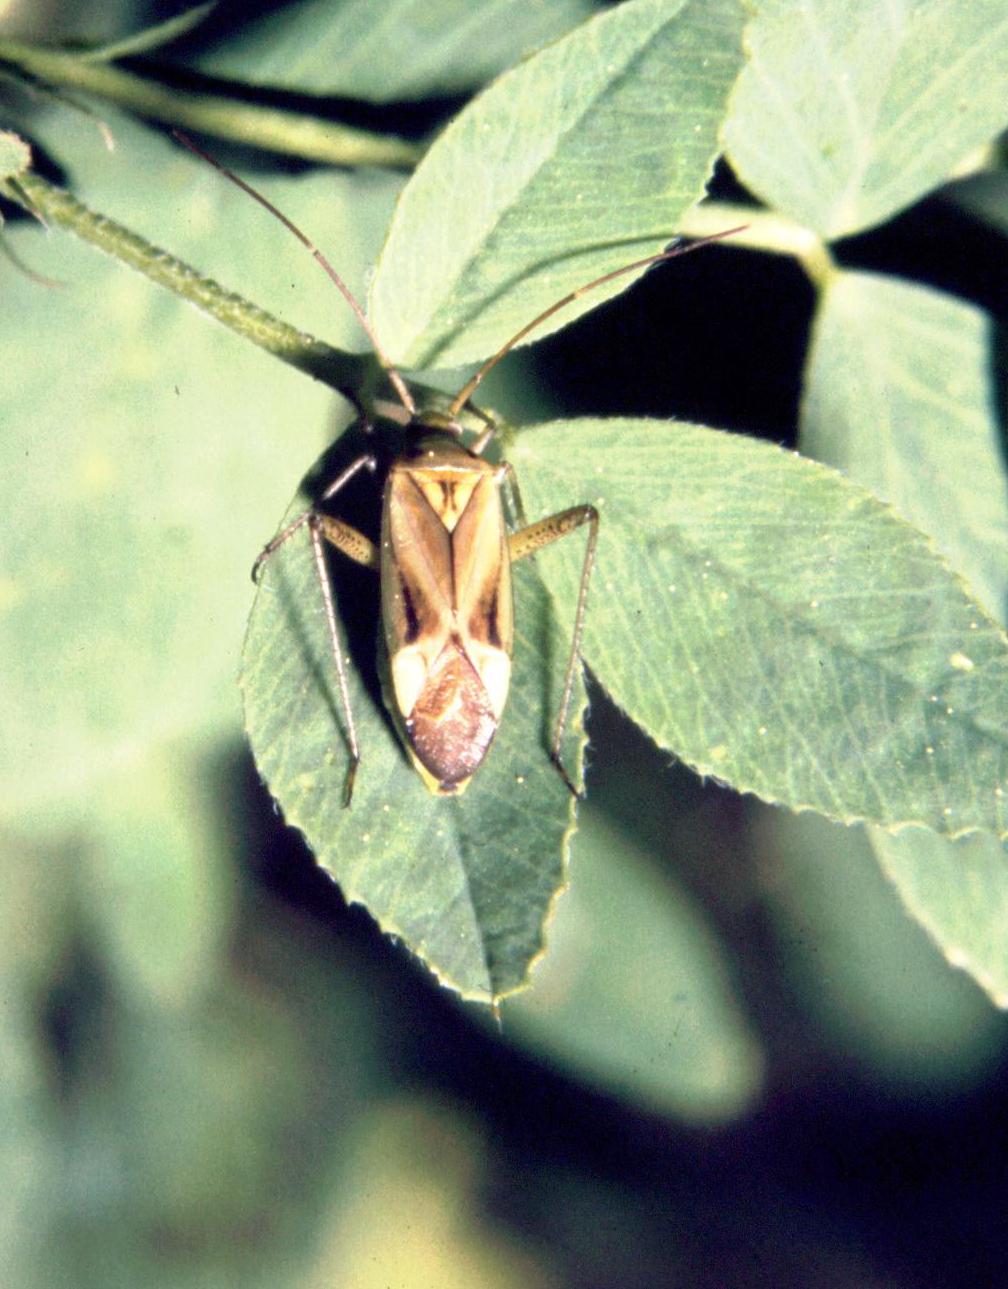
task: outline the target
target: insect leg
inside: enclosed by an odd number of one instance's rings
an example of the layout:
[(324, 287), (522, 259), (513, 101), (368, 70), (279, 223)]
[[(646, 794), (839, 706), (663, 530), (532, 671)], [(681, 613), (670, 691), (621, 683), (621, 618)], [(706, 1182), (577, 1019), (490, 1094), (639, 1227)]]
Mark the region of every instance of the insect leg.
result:
[(598, 536), (599, 516), (597, 509), (588, 503), (556, 513), (528, 526), (509, 536), (509, 552), (513, 563), (551, 544), (585, 524), (589, 526), (588, 539), (583, 563), (570, 650), (568, 658), (560, 707), (554, 729), (551, 750), (551, 758), (574, 797), (580, 795), (563, 764), (561, 753), (561, 745), (568, 714), (575, 673), (580, 654), (587, 598), (588, 585), (595, 557)]
[[(338, 629), (333, 595), (322, 544), (323, 537), (348, 557), (358, 563), (377, 570), (379, 566), (378, 550), (368, 538), (344, 522), (309, 508), (283, 529), (261, 552), (253, 567), (252, 578), (256, 582), (265, 560), (306, 524), (310, 531), (315, 568), (321, 593), (346, 727), (350, 758), (344, 789), (344, 806), (350, 806), (360, 755)], [(366, 454), (353, 461), (322, 494), (322, 500), (327, 500), (339, 492), (362, 468), (375, 469), (375, 458)]]
[[(347, 740), (352, 761), (347, 768), (347, 780), (343, 786), (343, 804), (348, 807), (353, 795), (353, 783), (357, 776), (357, 768), (361, 762), (361, 750), (357, 740), (357, 728), (353, 722), (353, 712), (347, 679), (347, 670), (343, 662), (343, 651), (339, 641), (339, 629), (336, 625), (336, 609), (322, 542), (322, 535), (350, 558), (373, 567), (378, 566), (378, 555), (373, 544), (360, 532), (339, 520), (309, 509), (307, 523), (312, 536), (312, 553), (315, 558), (315, 568), (326, 614), (326, 620), (339, 689), (339, 699), (343, 706), (343, 717), (347, 723)], [(358, 559), (356, 551), (365, 552), (370, 546), (371, 558)], [(352, 535), (354, 554), (344, 542), (346, 535)]]
[(481, 456), (489, 444), (498, 432), (500, 427), (497, 419), (494, 415), (472, 404), (469, 410), (477, 417), (484, 422), (485, 428), (471, 445), (470, 450), (474, 455)]
[[(508, 484), (514, 514), (520, 530), (524, 530), (529, 527), (516, 473), (512, 465), (507, 462), (503, 462), (501, 468)], [(514, 554), (510, 557), (514, 560)]]
[[(310, 507), (278, 533), (263, 549), (255, 561), (251, 574), (253, 582), (257, 583), (264, 563), (274, 552), (288, 540), (317, 513), (314, 507)], [(373, 472), (377, 463), (375, 458), (370, 454), (363, 454), (348, 465), (326, 489), (321, 495), (320, 500), (330, 500), (362, 469), (366, 468)]]

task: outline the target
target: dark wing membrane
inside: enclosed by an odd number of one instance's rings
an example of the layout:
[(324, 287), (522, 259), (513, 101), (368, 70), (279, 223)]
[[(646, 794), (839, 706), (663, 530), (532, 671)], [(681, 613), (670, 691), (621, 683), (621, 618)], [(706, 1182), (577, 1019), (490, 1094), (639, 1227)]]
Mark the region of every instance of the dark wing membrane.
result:
[(451, 641), (434, 662), (427, 676), (425, 685), (405, 725), (415, 755), (431, 776), (439, 793), (450, 795), (465, 784), (482, 762), (493, 738), (498, 722), (487, 690), (474, 666), (458, 641)]

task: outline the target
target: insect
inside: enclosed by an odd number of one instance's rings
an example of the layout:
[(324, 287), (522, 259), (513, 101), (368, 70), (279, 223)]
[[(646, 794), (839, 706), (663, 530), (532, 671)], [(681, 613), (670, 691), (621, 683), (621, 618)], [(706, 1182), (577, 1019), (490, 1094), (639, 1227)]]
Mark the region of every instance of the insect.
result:
[[(410, 759), (430, 793), (449, 797), (463, 792), (486, 757), (503, 714), (509, 688), (513, 639), (512, 564), (583, 527), (588, 531), (560, 704), (551, 735), (550, 758), (573, 795), (579, 794), (562, 760), (561, 749), (579, 657), (589, 583), (598, 540), (599, 516), (595, 506), (584, 502), (528, 524), (511, 466), (491, 463), (483, 455), (498, 428), (492, 421), (467, 445), (459, 417), (487, 373), (530, 332), (582, 295), (618, 277), (739, 231), (734, 229), (640, 259), (597, 278), (560, 299), (514, 334), (455, 395), (446, 412), (419, 409), (408, 386), (387, 356), (357, 301), (329, 261), (298, 227), (260, 193), (182, 135), (176, 134), (182, 144), (201, 156), (278, 219), (316, 259), (346, 299), (367, 334), (406, 416), (405, 445), (385, 469), (380, 544), (318, 506), (335, 498), (361, 471), (378, 471), (378, 453), (357, 456), (325, 489), (318, 501), (281, 530), (262, 550), (252, 570), (256, 582), (269, 557), (304, 527), (308, 528), (339, 690), (350, 757), (343, 800), (350, 804), (360, 756), (324, 543), (379, 575), (383, 630), (390, 678), (386, 701)], [(511, 531), (505, 518), (504, 487), (509, 487), (519, 525)]]

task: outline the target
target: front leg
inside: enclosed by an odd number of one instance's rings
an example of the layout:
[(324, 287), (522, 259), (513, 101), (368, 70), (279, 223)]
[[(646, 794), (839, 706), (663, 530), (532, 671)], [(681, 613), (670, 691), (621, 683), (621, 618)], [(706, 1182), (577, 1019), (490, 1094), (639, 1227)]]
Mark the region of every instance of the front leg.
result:
[[(380, 564), (378, 548), (365, 535), (339, 519), (310, 508), (285, 527), (262, 551), (253, 566), (252, 575), (256, 582), (266, 560), (305, 525), (309, 529), (317, 578), (321, 592), (342, 707), (346, 724), (346, 734), (350, 758), (344, 789), (344, 806), (350, 805), (360, 754), (341, 646), (331, 583), (325, 561), (322, 539), (326, 540), (348, 558), (377, 572)], [(323, 500), (336, 495), (362, 468), (375, 469), (375, 458), (365, 454), (351, 463), (323, 493)]]

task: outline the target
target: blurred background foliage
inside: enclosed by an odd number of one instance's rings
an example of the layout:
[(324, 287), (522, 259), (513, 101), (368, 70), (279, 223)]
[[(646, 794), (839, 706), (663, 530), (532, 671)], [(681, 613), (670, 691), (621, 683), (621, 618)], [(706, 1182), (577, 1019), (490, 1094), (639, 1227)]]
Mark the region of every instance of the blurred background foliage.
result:
[[(885, 882), (862, 834), (745, 800), (672, 764), (594, 690), (589, 724), (592, 752), (572, 887), (562, 900), (531, 992), (504, 1005), (501, 1033), (484, 1009), (455, 1003), (320, 872), (264, 794), (242, 738), (234, 673), (251, 595), (247, 567), (303, 471), (340, 419), (327, 392), (56, 232), (46, 238), (12, 214), (12, 243), (33, 268), (63, 284), (50, 290), (4, 266), (3, 399), (9, 554), (47, 608), (47, 629), (4, 660), (3, 737), (8, 776), (0, 821), (0, 1194), (0, 1277), (4, 1286), (380, 1286), (931, 1285), (1003, 1283), (1006, 1023), (975, 983), (950, 967)], [(795, 427), (812, 291), (790, 261), (711, 254), (682, 260), (511, 364), (488, 398), (526, 416), (620, 412), (679, 415), (780, 439)], [(118, 141), (109, 157), (93, 120), (9, 88), (9, 123), (27, 132), (69, 185), (86, 174), (85, 196), (238, 290), (337, 344), (362, 349), (361, 338), (296, 251), (262, 250), (260, 222), (208, 175), (198, 203), (176, 213), (174, 151), (151, 133), (98, 108)], [(418, 90), (418, 34), (395, 33), (363, 67), (387, 88), (369, 93), (358, 57), (325, 87), (331, 113), (419, 142), (486, 76), (583, 17), (592, 5), (486, 5), (510, 39), (493, 49), (448, 1), (425, 6), (433, 68)], [(1002, 311), (1006, 276), (987, 229), (1008, 220), (1005, 190), (990, 184), (967, 202), (938, 195), (851, 248), (852, 264), (900, 270)], [(324, 174), (260, 159), (263, 184), (288, 196), (318, 186), (333, 221), (325, 245), (361, 292), (402, 176), (378, 170)], [(5, 6), (3, 36), (107, 42), (177, 12), (173, 5), (32, 2)], [(265, 47), (245, 22), (259, 8), (283, 30), (284, 5), (221, 6), (172, 52), (176, 77), (238, 76)], [(43, 721), (15, 692), (54, 696)], [(137, 642), (135, 667), (123, 665), (123, 643)]]

